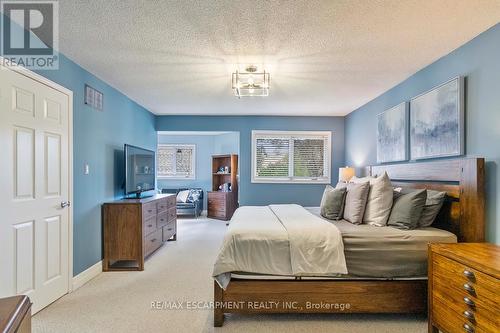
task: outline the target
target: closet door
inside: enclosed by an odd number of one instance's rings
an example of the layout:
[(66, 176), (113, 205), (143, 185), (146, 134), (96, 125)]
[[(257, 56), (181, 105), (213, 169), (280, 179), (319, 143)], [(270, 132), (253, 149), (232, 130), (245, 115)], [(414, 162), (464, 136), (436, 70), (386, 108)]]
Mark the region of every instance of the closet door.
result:
[(23, 294), (28, 295), (33, 303), (32, 311), (35, 313), (68, 292), (69, 288), (69, 195), (69, 168), (70, 164), (69, 143), (69, 96), (43, 83), (17, 72), (4, 68), (0, 68), (0, 144), (1, 148), (0, 195), (1, 212), (0, 225), (0, 296)]

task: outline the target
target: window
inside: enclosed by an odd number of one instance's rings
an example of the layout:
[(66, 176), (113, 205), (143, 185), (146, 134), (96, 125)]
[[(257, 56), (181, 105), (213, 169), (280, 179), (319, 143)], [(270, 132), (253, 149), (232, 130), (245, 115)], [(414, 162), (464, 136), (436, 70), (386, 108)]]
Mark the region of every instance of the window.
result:
[(183, 179), (195, 179), (195, 145), (177, 144), (158, 144), (158, 168), (157, 172), (158, 178)]
[(331, 145), (331, 132), (316, 132), (302, 131), (298, 132), (282, 131), (252, 131), (252, 183), (330, 183)]

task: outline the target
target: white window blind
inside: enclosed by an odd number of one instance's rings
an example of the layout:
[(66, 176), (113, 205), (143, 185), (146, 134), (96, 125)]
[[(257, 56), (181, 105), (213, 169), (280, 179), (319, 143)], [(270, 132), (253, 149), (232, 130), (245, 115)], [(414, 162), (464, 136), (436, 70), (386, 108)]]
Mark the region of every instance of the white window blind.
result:
[(298, 132), (282, 131), (252, 131), (252, 153), (253, 157), (252, 170), (252, 182), (259, 183), (270, 183), (274, 182), (291, 183), (330, 183), (331, 143), (331, 132), (316, 132), (302, 131)]
[(158, 153), (157, 174), (159, 178), (184, 179), (195, 179), (195, 145), (163, 144), (158, 145)]

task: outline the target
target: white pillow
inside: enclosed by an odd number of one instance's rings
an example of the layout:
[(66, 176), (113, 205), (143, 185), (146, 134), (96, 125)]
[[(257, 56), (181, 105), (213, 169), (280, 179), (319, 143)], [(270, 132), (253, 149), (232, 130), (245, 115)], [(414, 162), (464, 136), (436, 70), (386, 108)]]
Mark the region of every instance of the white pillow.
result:
[(370, 180), (370, 190), (368, 195), (368, 199), (363, 219), (363, 223), (379, 226), (384, 226), (387, 224), (391, 211), (393, 203), (393, 187), (387, 173), (385, 173), (379, 177)]
[(185, 203), (186, 202), (189, 195), (190, 190), (182, 190), (184, 191), (180, 191), (177, 195), (177, 202), (181, 203)]

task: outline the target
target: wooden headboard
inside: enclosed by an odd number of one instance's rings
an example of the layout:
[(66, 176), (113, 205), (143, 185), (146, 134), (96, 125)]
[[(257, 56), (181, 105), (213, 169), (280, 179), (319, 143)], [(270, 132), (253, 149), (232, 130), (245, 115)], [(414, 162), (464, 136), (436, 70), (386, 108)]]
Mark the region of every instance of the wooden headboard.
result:
[(450, 231), (457, 235), (459, 242), (483, 242), (485, 238), (485, 175), (484, 158), (457, 158), (427, 162), (368, 166), (367, 173), (371, 175), (379, 175), (386, 172), (395, 187), (412, 188), (419, 189), (423, 188), (447, 192), (447, 199), (433, 226)]

